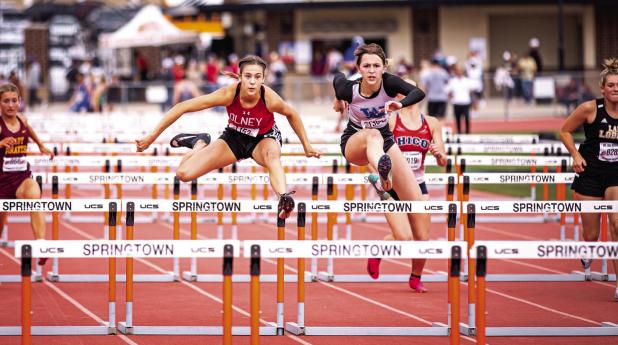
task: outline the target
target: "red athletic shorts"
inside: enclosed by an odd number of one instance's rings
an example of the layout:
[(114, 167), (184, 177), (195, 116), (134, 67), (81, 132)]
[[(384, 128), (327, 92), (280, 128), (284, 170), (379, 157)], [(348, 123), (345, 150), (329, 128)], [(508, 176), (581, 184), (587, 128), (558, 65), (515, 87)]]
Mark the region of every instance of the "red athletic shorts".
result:
[(9, 172), (11, 173), (0, 172), (0, 199), (15, 199), (17, 190), (23, 181), (31, 177), (31, 171), (24, 171), (22, 172)]

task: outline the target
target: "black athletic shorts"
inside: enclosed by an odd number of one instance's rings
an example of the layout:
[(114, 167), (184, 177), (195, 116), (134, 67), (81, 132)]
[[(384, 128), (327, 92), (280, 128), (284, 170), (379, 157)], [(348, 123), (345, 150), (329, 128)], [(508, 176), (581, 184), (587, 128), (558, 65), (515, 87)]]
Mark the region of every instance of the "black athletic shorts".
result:
[(447, 101), (428, 101), (427, 106), (427, 115), (433, 116), (439, 118), (444, 118), (446, 114)]
[[(341, 137), (341, 141), (340, 146), (342, 154), (345, 156), (345, 149), (347, 142), (351, 136), (362, 129), (362, 128), (357, 127), (350, 122), (349, 121)], [(383, 148), (385, 154), (395, 143), (393, 134), (390, 129), (388, 125), (380, 128), (376, 128), (380, 133), (384, 141)]]
[(576, 174), (575, 178), (572, 184), (571, 189), (584, 196), (597, 197), (603, 197), (605, 194), (605, 190), (610, 187), (618, 186), (618, 172), (610, 170), (599, 171), (598, 169), (587, 167), (582, 173)]
[(235, 156), (237, 160), (252, 158), (252, 154), (255, 148), (262, 139), (267, 138), (271, 138), (277, 141), (281, 147), (282, 143), (282, 139), (281, 134), (276, 125), (274, 125), (270, 131), (261, 135), (255, 137), (244, 134), (228, 127), (224, 131), (219, 138), (225, 141)]
[[(423, 195), (427, 195), (428, 193), (428, 191), (427, 186), (425, 182), (419, 184), (420, 189)], [(399, 201), (400, 201), (400, 199), (394, 189), (392, 189), (389, 191), (388, 192), (394, 200)]]

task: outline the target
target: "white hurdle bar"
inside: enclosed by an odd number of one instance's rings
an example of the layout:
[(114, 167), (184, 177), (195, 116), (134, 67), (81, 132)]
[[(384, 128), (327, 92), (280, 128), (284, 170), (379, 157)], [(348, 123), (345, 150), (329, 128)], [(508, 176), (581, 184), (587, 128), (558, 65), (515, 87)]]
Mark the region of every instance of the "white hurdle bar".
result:
[(449, 275), (448, 318), (449, 325), (435, 322), (429, 327), (382, 327), (360, 326), (356, 327), (348, 326), (310, 326), (305, 324), (304, 295), (303, 281), (299, 281), (298, 286), (297, 322), (287, 322), (285, 327), (288, 332), (298, 335), (317, 336), (321, 335), (370, 336), (451, 336), (451, 344), (458, 343), (459, 332), (450, 332), (450, 324), (457, 324), (459, 313), (459, 261), (465, 255), (464, 242), (424, 241), (420, 242), (408, 241), (302, 241), (244, 241), (245, 256), (253, 246), (259, 246), (263, 257), (290, 258), (298, 258), (302, 260), (309, 258), (364, 258), (377, 257), (408, 258), (423, 257), (429, 259), (450, 259), (452, 270)]
[[(477, 299), (477, 326), (475, 330), (477, 343), (486, 344), (486, 336), (520, 337), (541, 336), (618, 336), (618, 324), (610, 322), (599, 322), (599, 326), (549, 327), (540, 326), (518, 327), (488, 327), (486, 321), (486, 268), (488, 260), (503, 259), (571, 259), (576, 260), (583, 257), (592, 258), (618, 259), (618, 242), (606, 242), (602, 243), (588, 242), (573, 242), (565, 243), (545, 241), (478, 241), (470, 251), (471, 258), (476, 259), (477, 263), (476, 275), (477, 279), (476, 295)], [(536, 320), (536, 324), (540, 323)]]

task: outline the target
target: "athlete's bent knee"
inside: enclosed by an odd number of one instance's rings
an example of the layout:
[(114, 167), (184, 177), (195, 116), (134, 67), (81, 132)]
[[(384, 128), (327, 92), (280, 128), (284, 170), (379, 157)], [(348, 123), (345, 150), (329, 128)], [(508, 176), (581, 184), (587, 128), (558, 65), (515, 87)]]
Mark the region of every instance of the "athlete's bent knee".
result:
[(189, 182), (193, 179), (191, 175), (184, 169), (183, 168), (179, 168), (176, 172), (176, 176), (180, 181), (185, 182)]

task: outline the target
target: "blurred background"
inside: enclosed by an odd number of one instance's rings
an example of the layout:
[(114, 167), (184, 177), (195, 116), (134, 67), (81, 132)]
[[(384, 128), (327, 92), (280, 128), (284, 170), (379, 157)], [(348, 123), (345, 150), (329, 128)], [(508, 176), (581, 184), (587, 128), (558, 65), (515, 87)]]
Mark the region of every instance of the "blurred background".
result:
[(375, 42), (383, 46), (391, 60), (389, 69), (392, 73), (412, 79), (427, 91), (437, 69), (451, 76), (458, 67), (466, 77), (478, 81), (480, 87), (474, 98), (472, 118), (492, 117), (509, 119), (515, 116), (564, 116), (579, 103), (598, 96), (598, 76), (602, 59), (618, 55), (618, 2), (601, 0), (556, 0), (552, 1), (500, 0), (367, 1), (291, 0), (254, 1), (250, 0), (137, 0), (81, 1), (1, 0), (0, 5), (0, 80), (10, 80), (22, 88), (25, 110), (35, 111), (106, 112), (137, 109), (160, 112), (185, 99), (210, 92), (231, 81), (221, 71), (237, 71), (237, 60), (247, 54), (260, 55), (271, 64), (267, 82), (306, 115), (333, 114), (330, 109), (333, 96), (330, 80), (335, 71), (354, 74), (353, 51), (358, 44)]

